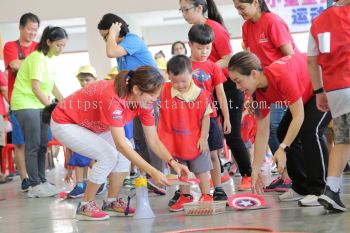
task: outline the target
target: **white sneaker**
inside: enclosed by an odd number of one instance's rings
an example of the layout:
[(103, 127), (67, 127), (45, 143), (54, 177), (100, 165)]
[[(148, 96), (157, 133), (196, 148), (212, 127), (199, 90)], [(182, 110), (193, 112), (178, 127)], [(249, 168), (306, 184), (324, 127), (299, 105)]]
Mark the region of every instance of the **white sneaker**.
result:
[(59, 193), (59, 190), (53, 185), (47, 181), (46, 182), (41, 184), (42, 186), (50, 192), (51, 192), (52, 196), (53, 196)]
[(299, 200), (298, 204), (301, 206), (320, 206), (320, 202), (319, 204), (318, 199), (319, 197), (315, 195), (307, 195), (307, 196), (300, 200)]
[(46, 188), (43, 184), (41, 184), (34, 187), (30, 187), (28, 194), (28, 197), (31, 198), (40, 197), (38, 198), (45, 197), (49, 197), (54, 196), (51, 191)]
[(292, 189), (289, 189), (288, 191), (283, 194), (279, 196), (279, 200), (282, 202), (293, 201), (297, 201), (304, 198), (304, 196), (299, 194)]

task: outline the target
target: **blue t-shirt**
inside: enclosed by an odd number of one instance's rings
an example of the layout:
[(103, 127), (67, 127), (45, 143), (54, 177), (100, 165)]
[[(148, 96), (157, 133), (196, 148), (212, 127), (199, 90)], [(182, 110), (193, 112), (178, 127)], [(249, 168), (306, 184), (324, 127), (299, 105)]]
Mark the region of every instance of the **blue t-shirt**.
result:
[(119, 44), (119, 45), (123, 47), (127, 53), (125, 56), (117, 58), (118, 69), (119, 71), (124, 70), (135, 70), (139, 67), (145, 65), (149, 65), (154, 67), (157, 68), (157, 67), (156, 63), (148, 49), (145, 43), (140, 37), (135, 34), (131, 33), (128, 33), (125, 37)]

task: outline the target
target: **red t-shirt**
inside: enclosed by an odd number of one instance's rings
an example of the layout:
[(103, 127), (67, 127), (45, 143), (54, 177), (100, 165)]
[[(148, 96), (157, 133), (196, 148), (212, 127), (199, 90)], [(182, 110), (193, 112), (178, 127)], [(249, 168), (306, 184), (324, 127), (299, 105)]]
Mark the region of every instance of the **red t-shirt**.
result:
[[(6, 115), (6, 110), (4, 102), (3, 96), (0, 92), (0, 115)], [(0, 69), (0, 87), (7, 87), (8, 84), (5, 76), (3, 72)]]
[[(222, 58), (222, 57), (232, 53), (232, 48), (230, 42), (230, 36), (226, 29), (219, 23), (213, 20), (209, 19), (207, 19), (205, 23), (206, 24), (211, 27), (214, 33), (214, 40), (212, 44), (212, 48), (211, 53), (208, 59), (213, 62), (216, 62)], [(226, 77), (229, 77), (228, 69), (227, 68), (223, 69), (223, 70)]]
[[(331, 7), (326, 10), (313, 21), (310, 30), (313, 37), (317, 45), (319, 52), (317, 56), (318, 62), (322, 69), (322, 76), (324, 88), (328, 92), (350, 88), (350, 16), (350, 5), (339, 7)], [(329, 33), (330, 38), (327, 43), (321, 43), (322, 39), (325, 34), (323, 33)], [(321, 52), (321, 48), (327, 44), (328, 43), (330, 51), (328, 52)]]
[(280, 59), (268, 66), (264, 67), (264, 73), (268, 81), (268, 87), (264, 89), (256, 89), (256, 98), (257, 102), (252, 106), (257, 112), (257, 117), (264, 118), (268, 114), (271, 103), (277, 103), (283, 106), (288, 106), (296, 102), (301, 96), (304, 104), (312, 97), (312, 87), (307, 65), (305, 54), (299, 54), (299, 53), (291, 56), (287, 56)]
[[(15, 79), (15, 74), (9, 65), (12, 61), (19, 59), (18, 52), (18, 47), (16, 43), (16, 41), (10, 41), (5, 44), (4, 49), (4, 59), (5, 67), (8, 71), (8, 92), (9, 100), (11, 100), (12, 93), (14, 85)], [(33, 41), (30, 46), (26, 47), (25, 46), (21, 46), (22, 53), (24, 57), (26, 57), (35, 50), (38, 43), (34, 41)]]
[(210, 61), (200, 62), (196, 62), (192, 61), (193, 76), (192, 76), (195, 84), (199, 87), (207, 91), (211, 94), (211, 102), (213, 111), (210, 115), (210, 117), (216, 117), (216, 107), (219, 107), (213, 104), (214, 99), (213, 97), (215, 89), (216, 86), (223, 83), (227, 80), (220, 67), (216, 64)]
[(262, 14), (259, 20), (255, 23), (250, 20), (245, 21), (242, 27), (243, 40), (245, 47), (255, 54), (256, 54), (261, 62), (263, 67), (267, 66), (284, 56), (281, 51), (280, 47), (286, 44), (291, 43), (292, 46), (295, 53), (299, 52), (290, 33), (288, 26), (282, 18), (275, 14), (266, 12)]
[(126, 97), (121, 98), (115, 93), (114, 80), (101, 80), (89, 85), (84, 88), (79, 90), (70, 96), (64, 99), (55, 109), (52, 114), (52, 117), (55, 122), (62, 124), (77, 124), (90, 130), (97, 133), (108, 131), (110, 126), (115, 127), (122, 127), (133, 120), (135, 116), (139, 117), (142, 124), (146, 126), (151, 126), (155, 124), (155, 121), (153, 111), (153, 105), (146, 109), (138, 106), (138, 107), (132, 109), (128, 107)]

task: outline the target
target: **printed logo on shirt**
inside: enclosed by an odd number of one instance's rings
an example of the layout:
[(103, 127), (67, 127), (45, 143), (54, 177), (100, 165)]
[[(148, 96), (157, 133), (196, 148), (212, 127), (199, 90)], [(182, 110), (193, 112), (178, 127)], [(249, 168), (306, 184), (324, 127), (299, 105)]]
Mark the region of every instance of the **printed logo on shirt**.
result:
[(119, 109), (116, 109), (112, 114), (112, 119), (122, 119), (122, 117), (123, 111)]
[(193, 78), (197, 80), (200, 84), (200, 88), (205, 89), (205, 87), (203, 83), (204, 82), (206, 82), (211, 79), (211, 75), (210, 74), (206, 74), (203, 70), (199, 69), (195, 69), (197, 70), (194, 70), (193, 74)]
[(260, 34), (258, 43), (264, 43), (269, 42), (268, 38), (265, 36), (264, 32)]

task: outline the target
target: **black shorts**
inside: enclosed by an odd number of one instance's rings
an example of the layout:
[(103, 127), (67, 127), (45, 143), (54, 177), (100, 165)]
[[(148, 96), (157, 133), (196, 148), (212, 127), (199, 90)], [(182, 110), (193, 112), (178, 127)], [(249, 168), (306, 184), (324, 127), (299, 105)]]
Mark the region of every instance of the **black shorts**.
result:
[(208, 143), (210, 151), (218, 150), (223, 148), (223, 140), (220, 127), (219, 126), (217, 118), (210, 118), (210, 123), (209, 134)]

